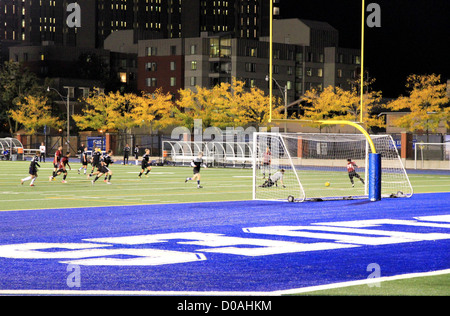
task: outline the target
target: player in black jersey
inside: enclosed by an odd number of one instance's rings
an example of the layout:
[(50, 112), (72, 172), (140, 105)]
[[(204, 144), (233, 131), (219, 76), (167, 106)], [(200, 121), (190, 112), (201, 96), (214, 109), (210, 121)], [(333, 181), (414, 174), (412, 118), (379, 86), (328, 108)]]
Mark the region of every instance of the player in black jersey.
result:
[(80, 154), (80, 161), (82, 165), (78, 170), (78, 174), (80, 174), (80, 170), (83, 169), (84, 171), (84, 175), (86, 175), (88, 162), (88, 156), (87, 147), (84, 147), (81, 153)]
[(102, 160), (108, 171), (109, 172), (105, 173), (105, 177), (104, 182), (108, 183), (106, 184), (111, 184), (110, 181), (112, 176), (112, 172), (109, 168), (109, 166), (110, 164), (115, 162), (116, 161), (112, 159), (113, 151), (111, 150), (109, 150), (106, 154), (102, 156)]
[(197, 180), (197, 187), (198, 189), (203, 188), (200, 184), (200, 180), (201, 176), (200, 175), (200, 171), (201, 167), (207, 168), (203, 161), (203, 153), (201, 152), (200, 151), (197, 158), (196, 158), (191, 162), (191, 166), (194, 167), (193, 170), (194, 175), (195, 176), (186, 178), (185, 183), (190, 180)]
[(150, 172), (152, 168), (151, 169), (149, 158), (150, 160), (150, 151), (149, 149), (145, 149), (145, 153), (142, 158), (141, 165), (141, 172), (140, 172), (138, 177), (141, 178), (142, 175), (145, 171), (146, 170), (145, 176), (148, 177), (148, 173)]
[(111, 156), (112, 156), (112, 150), (110, 150), (104, 155), (103, 155), (98, 166), (98, 169), (96, 173), (96, 177), (92, 182), (93, 185), (104, 173), (106, 175), (107, 179), (107, 184), (111, 184), (111, 182), (110, 181), (113, 173), (112, 172), (108, 167), (110, 163), (113, 163)]
[(38, 163), (40, 155), (40, 154), (39, 150), (33, 158), (32, 159), (29, 168), (29, 176), (23, 179), (21, 179), (21, 184), (23, 185), (24, 182), (30, 180), (31, 180), (30, 186), (34, 186), (34, 183), (37, 177), (38, 177), (37, 173), (38, 171), (37, 167), (40, 167), (39, 163)]
[(88, 175), (88, 179), (94, 174), (94, 170), (99, 168), (101, 156), (102, 155), (101, 152), (100, 148), (98, 148), (94, 147), (93, 150), (92, 154), (91, 159), (92, 168), (90, 174)]

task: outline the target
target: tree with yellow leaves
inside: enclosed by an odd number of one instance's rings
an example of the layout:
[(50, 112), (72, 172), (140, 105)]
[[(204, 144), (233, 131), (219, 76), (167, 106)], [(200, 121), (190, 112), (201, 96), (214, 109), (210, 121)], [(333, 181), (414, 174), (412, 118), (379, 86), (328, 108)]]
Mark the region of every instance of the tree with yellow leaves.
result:
[[(179, 109), (176, 115), (184, 126), (191, 128), (193, 127), (194, 119), (201, 119), (204, 127), (214, 126), (219, 128), (243, 126), (250, 124), (257, 124), (255, 125), (267, 124), (269, 119), (269, 97), (264, 95), (263, 91), (257, 88), (245, 89), (245, 83), (234, 78), (231, 83), (222, 83), (210, 89), (197, 86), (195, 91), (188, 89), (180, 89), (180, 98), (177, 102)], [(281, 118), (280, 107), (279, 102), (274, 102), (274, 108), (272, 114), (272, 118)]]
[(26, 130), (32, 134), (36, 133), (39, 128), (46, 126), (53, 128), (60, 128), (63, 126), (63, 122), (59, 120), (59, 118), (52, 116), (51, 111), (51, 107), (47, 103), (48, 99), (46, 97), (29, 95), (25, 97), (23, 101), (19, 101), (17, 104), (17, 109), (8, 111), (9, 113), (14, 120), (19, 123), (23, 125)]
[[(350, 90), (345, 90), (339, 87), (335, 87), (329, 86), (322, 91), (314, 89), (306, 91), (302, 99), (307, 104), (302, 107), (304, 114), (299, 117), (299, 119), (312, 121), (311, 125), (316, 126), (320, 125), (313, 121), (331, 119), (336, 120), (359, 121), (361, 111), (360, 102), (360, 98), (358, 90), (356, 86)], [(383, 120), (372, 113), (373, 108), (378, 105), (381, 99), (381, 92), (371, 91), (363, 95), (363, 122), (368, 128), (373, 127), (380, 127), (384, 126)]]
[(136, 95), (132, 93), (122, 94), (118, 92), (111, 92), (107, 94), (101, 94), (94, 92), (88, 97), (83, 100), (86, 105), (82, 115), (74, 115), (72, 116), (78, 127), (83, 130), (90, 129), (108, 131), (126, 130), (133, 127), (140, 126), (151, 126), (155, 128), (165, 127), (175, 122), (172, 113), (174, 107), (171, 94), (163, 94), (160, 89), (151, 94)]
[(155, 128), (163, 128), (177, 123), (174, 113), (175, 107), (172, 101), (172, 95), (169, 93), (163, 93), (160, 88), (151, 94), (146, 94), (144, 93), (140, 96), (132, 95), (132, 108), (130, 112), (131, 121), (133, 126), (145, 126)]
[(72, 115), (73, 119), (81, 130), (91, 129), (95, 130), (112, 131), (119, 129), (125, 129), (132, 125), (132, 120), (130, 115), (130, 111), (132, 106), (125, 97), (118, 92), (110, 92), (109, 94), (99, 93), (97, 89), (95, 89), (88, 97), (83, 99), (85, 103), (85, 108), (82, 110), (83, 114), (79, 115)]
[(408, 96), (401, 96), (387, 104), (387, 108), (393, 111), (406, 111), (404, 115), (394, 121), (395, 126), (406, 128), (410, 131), (416, 131), (418, 130), (435, 132), (439, 126), (440, 122), (444, 122), (447, 128), (449, 128), (450, 114), (449, 99), (446, 95), (446, 83), (440, 83), (440, 75), (433, 74), (429, 75), (417, 75), (413, 74), (408, 77), (406, 87), (409, 89)]

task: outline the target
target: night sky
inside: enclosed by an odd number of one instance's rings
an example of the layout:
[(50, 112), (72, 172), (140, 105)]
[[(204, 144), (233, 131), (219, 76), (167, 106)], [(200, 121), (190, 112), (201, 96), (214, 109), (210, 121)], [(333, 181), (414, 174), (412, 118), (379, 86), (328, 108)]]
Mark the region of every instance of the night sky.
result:
[[(370, 76), (377, 79), (373, 88), (382, 91), (384, 97), (396, 97), (406, 93), (405, 87), (406, 77), (410, 74), (440, 74), (443, 82), (450, 78), (450, 0), (366, 0), (366, 6), (371, 3), (378, 3), (381, 8), (381, 28), (365, 28), (365, 65), (369, 70)], [(340, 47), (360, 48), (361, 38), (361, 0), (316, 0), (312, 1), (298, 0), (280, 0), (280, 9), (282, 18), (299, 18), (326, 21), (339, 31)]]

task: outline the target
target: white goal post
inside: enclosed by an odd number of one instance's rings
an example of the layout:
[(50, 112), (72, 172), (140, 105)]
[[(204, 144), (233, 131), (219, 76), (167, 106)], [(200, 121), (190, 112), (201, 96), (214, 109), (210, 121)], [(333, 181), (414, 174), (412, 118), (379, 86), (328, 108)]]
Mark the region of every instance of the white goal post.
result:
[[(370, 145), (365, 136), (361, 134), (292, 133), (272, 133), (254, 132), (253, 147), (253, 199), (262, 200), (287, 200), (294, 201), (338, 199), (368, 198), (372, 176), (369, 172), (369, 158), (374, 147), (381, 160), (381, 197), (410, 197), (414, 192), (391, 135), (371, 135), (372, 144)], [(346, 169), (349, 158), (352, 164), (350, 170)]]

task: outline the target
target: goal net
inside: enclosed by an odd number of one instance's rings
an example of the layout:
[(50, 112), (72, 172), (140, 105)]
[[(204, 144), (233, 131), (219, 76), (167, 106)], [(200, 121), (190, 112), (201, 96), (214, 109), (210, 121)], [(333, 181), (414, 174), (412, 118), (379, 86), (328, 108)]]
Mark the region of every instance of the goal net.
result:
[[(263, 133), (259, 132), (254, 134), (253, 151), (253, 198), (264, 200), (291, 200), (299, 201), (310, 200), (368, 198), (368, 189), (369, 175), (367, 166), (371, 149), (364, 135), (360, 134), (324, 134), (302, 133)], [(381, 197), (410, 197), (413, 193), (410, 182), (400, 158), (394, 142), (390, 135), (371, 135), (376, 151), (381, 157)], [(352, 159), (348, 168), (348, 159)]]

